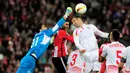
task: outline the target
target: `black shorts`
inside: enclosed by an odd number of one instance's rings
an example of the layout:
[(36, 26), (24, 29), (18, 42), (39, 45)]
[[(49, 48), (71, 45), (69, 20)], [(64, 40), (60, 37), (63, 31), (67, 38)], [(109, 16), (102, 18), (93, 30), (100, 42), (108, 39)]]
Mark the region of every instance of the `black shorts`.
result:
[(52, 62), (56, 69), (58, 73), (66, 73), (67, 60), (67, 57), (52, 57)]

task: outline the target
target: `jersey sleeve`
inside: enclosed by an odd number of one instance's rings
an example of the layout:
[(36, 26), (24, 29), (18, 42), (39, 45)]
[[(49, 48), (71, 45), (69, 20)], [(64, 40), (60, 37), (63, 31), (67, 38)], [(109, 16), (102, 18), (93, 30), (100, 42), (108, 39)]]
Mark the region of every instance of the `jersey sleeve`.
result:
[(101, 56), (103, 48), (103, 45), (105, 44), (101, 45), (101, 47), (99, 49), (99, 56)]
[(125, 59), (127, 58), (128, 50), (126, 49), (130, 49), (130, 45), (129, 47), (123, 49), (122, 57)]
[(83, 50), (84, 49), (79, 42), (79, 39), (78, 30), (75, 30), (73, 33), (74, 42), (75, 44), (78, 49)]
[(92, 26), (95, 34), (99, 36), (104, 38), (108, 38), (109, 33), (103, 32), (98, 29), (98, 28), (93, 25)]
[(65, 22), (65, 19), (63, 18), (61, 18), (52, 29), (48, 34), (48, 36), (52, 36), (54, 34), (62, 27)]
[(101, 56), (104, 46), (108, 44), (109, 43), (104, 43), (106, 44), (102, 44), (99, 49), (99, 56)]
[(104, 57), (108, 56), (107, 55), (107, 46), (105, 44), (103, 48), (102, 47), (102, 52), (101, 56)]
[(57, 34), (60, 39), (65, 39), (73, 43), (74, 42), (73, 37), (72, 35), (66, 34), (68, 33), (64, 30), (59, 30)]
[(74, 43), (74, 40), (72, 35), (65, 35), (64, 38), (69, 41), (73, 43)]

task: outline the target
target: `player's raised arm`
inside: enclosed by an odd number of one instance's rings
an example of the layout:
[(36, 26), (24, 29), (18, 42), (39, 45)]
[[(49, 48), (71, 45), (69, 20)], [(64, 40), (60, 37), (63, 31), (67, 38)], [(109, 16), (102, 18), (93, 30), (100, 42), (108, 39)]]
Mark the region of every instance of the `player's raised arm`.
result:
[(109, 33), (103, 32), (98, 29), (98, 28), (93, 25), (92, 26), (94, 30), (94, 33), (99, 36), (104, 38), (108, 38)]
[(64, 37), (65, 39), (70, 41), (70, 42), (74, 43), (74, 39), (73, 39), (72, 35), (65, 35)]
[(57, 23), (52, 29), (52, 34), (55, 34), (59, 28), (61, 28), (66, 21), (66, 20), (68, 17), (72, 12), (72, 8), (71, 7), (67, 7), (66, 12), (62, 19), (60, 19)]

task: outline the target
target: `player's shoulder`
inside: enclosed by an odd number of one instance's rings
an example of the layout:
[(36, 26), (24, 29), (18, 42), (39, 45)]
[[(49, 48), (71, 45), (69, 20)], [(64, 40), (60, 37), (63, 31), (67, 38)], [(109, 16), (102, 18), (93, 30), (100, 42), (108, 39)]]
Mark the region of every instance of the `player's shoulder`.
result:
[(125, 53), (129, 52), (130, 50), (130, 46), (128, 46), (124, 48), (123, 51)]
[(112, 42), (108, 44), (106, 45), (110, 47), (113, 45), (113, 42)]
[(44, 30), (40, 31), (40, 32), (35, 34), (34, 38), (38, 37), (42, 35), (44, 35), (45, 31), (46, 30)]
[(101, 46), (103, 49), (108, 49), (110, 44), (111, 43), (106, 43)]
[(44, 34), (49, 37), (51, 37), (51, 35), (53, 32), (52, 33), (52, 28), (48, 28), (50, 29), (44, 30)]
[(123, 47), (125, 47), (125, 45), (121, 43), (119, 44)]
[(128, 50), (130, 50), (130, 46), (129, 46), (125, 48)]
[(116, 42), (118, 43), (120, 47), (125, 47), (125, 45), (120, 42)]
[(77, 27), (73, 32), (73, 36), (79, 35), (78, 34), (79, 30)]
[(96, 28), (97, 27), (93, 24), (88, 24), (84, 26), (86, 27), (86, 28), (95, 30)]
[(105, 43), (101, 45), (101, 49), (102, 48), (105, 46), (109, 45), (111, 43)]
[(52, 28), (50, 28), (45, 31), (45, 32), (49, 32), (52, 31)]
[(129, 46), (125, 48), (130, 48), (130, 46)]
[(93, 24), (84, 24), (84, 26), (89, 27), (95, 27), (95, 25)]
[(58, 32), (61, 33), (65, 33), (67, 32), (63, 29), (59, 29)]
[(46, 33), (44, 34), (49, 33), (52, 31), (52, 28), (48, 28), (50, 29), (43, 30), (38, 33), (39, 34), (41, 34)]

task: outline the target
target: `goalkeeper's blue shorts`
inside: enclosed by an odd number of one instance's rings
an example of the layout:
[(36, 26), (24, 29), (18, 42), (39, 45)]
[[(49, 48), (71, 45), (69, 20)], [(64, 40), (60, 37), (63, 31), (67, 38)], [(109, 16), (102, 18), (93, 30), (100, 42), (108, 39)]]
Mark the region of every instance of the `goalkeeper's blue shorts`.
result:
[(20, 63), (20, 66), (16, 72), (17, 73), (34, 73), (35, 67), (36, 59), (30, 55), (26, 55), (28, 56), (23, 57)]

